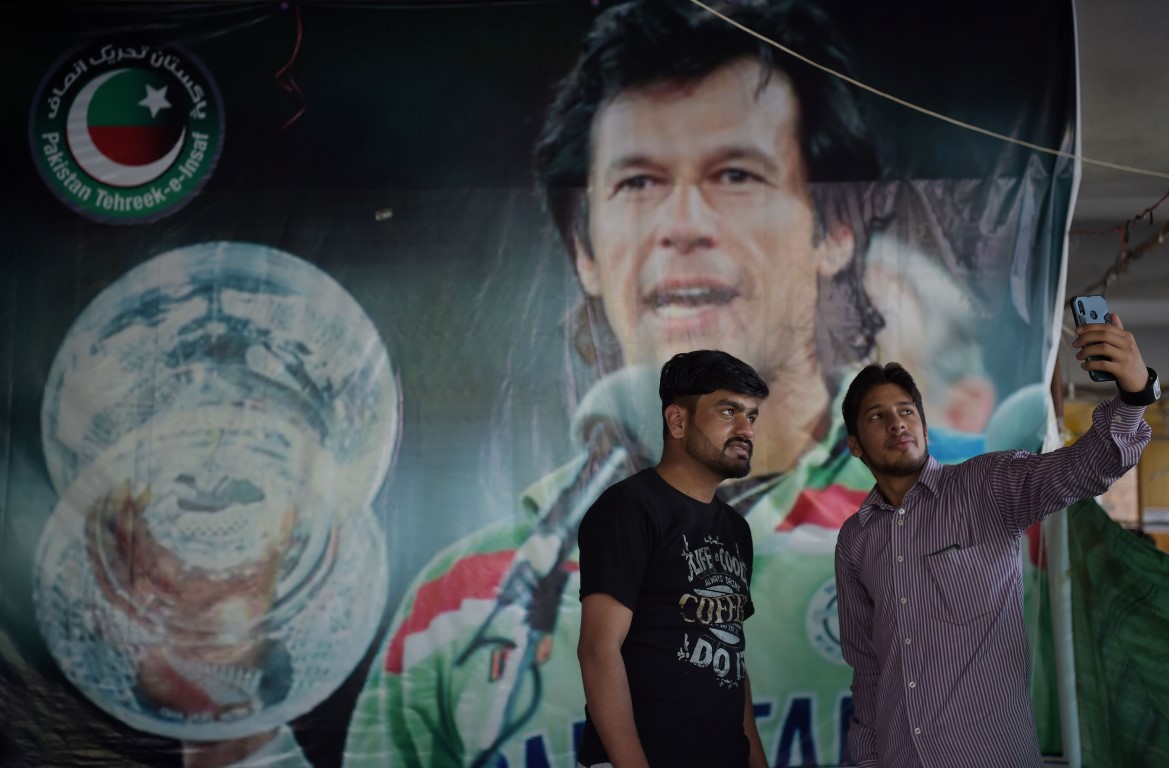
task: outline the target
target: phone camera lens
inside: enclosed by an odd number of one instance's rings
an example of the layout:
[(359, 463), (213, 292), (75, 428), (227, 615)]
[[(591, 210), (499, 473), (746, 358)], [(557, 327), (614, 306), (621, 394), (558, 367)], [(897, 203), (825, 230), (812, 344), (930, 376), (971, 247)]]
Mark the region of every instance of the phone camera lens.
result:
[(1095, 320), (1098, 319), (1098, 314), (1095, 310), (1091, 310), (1090, 315), (1091, 319)]
[(1082, 301), (1077, 301), (1078, 312), (1082, 317), (1084, 314), (1084, 306)]

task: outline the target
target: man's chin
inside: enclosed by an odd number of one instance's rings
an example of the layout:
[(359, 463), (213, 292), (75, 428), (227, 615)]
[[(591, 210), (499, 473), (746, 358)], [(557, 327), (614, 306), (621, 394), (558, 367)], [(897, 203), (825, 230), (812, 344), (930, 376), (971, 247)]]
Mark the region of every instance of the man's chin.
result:
[(918, 458), (907, 458), (894, 464), (888, 465), (884, 470), (886, 474), (897, 476), (905, 476), (912, 475), (922, 470), (928, 459), (928, 453)]
[(725, 479), (740, 479), (748, 476), (751, 470), (750, 459), (743, 459), (745, 460), (729, 462), (726, 467), (724, 474)]
[(751, 466), (749, 458), (731, 458), (724, 455), (718, 459), (702, 461), (703, 465), (709, 470), (723, 479), (739, 479), (750, 475)]
[(727, 332), (727, 327), (736, 327), (727, 317), (728, 308), (724, 307), (708, 307), (700, 311), (670, 315), (654, 312), (642, 318), (642, 337), (645, 342), (638, 346), (652, 359), (664, 362), (676, 354), (697, 349), (722, 349), (729, 352), (728, 339), (734, 338), (733, 334)]

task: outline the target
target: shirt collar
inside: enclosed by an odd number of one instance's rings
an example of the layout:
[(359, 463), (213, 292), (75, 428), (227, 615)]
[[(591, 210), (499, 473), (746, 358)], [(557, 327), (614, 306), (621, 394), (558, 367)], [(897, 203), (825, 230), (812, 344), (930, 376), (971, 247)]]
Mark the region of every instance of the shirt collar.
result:
[[(929, 455), (916, 484), (906, 493), (907, 498), (919, 486), (924, 486), (933, 496), (938, 497), (941, 481), (942, 465)], [(858, 511), (858, 518), (862, 527), (866, 524), (873, 513), (879, 509), (892, 511), (893, 507), (885, 499), (878, 487), (875, 484), (862, 503)]]

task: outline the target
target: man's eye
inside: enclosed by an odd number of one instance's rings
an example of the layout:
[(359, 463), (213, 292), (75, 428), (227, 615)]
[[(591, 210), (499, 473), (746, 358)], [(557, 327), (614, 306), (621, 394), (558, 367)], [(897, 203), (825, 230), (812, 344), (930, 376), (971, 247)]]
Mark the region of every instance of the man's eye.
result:
[(756, 421), (758, 417), (756, 414), (748, 415), (748, 419), (749, 423), (754, 424)]
[(719, 171), (717, 177), (720, 182), (731, 184), (744, 184), (750, 182), (763, 180), (759, 176), (755, 174), (740, 168), (727, 168)]
[(621, 179), (617, 184), (615, 188), (615, 192), (635, 192), (644, 190), (659, 183), (657, 179), (645, 174), (640, 174)]

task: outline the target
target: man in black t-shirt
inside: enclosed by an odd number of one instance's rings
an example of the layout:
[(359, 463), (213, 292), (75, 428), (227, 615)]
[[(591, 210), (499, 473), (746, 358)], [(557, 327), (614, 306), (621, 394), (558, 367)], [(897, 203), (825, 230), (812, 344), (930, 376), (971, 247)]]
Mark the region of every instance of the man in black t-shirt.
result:
[(579, 754), (582, 765), (764, 767), (765, 757), (753, 717), (742, 623), (755, 612), (749, 590), (753, 553), (750, 528), (738, 512), (714, 496), (723, 479), (745, 477), (750, 471), (755, 421), (769, 388), (750, 366), (724, 352), (701, 350), (676, 355), (662, 367), (659, 389), (663, 413), (664, 447), (660, 463), (610, 487), (598, 498), (581, 523), (579, 534), (582, 616), (578, 652), (587, 703)]

